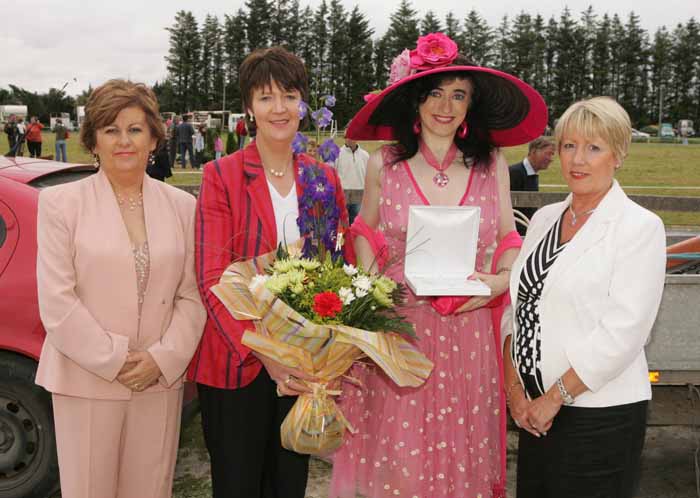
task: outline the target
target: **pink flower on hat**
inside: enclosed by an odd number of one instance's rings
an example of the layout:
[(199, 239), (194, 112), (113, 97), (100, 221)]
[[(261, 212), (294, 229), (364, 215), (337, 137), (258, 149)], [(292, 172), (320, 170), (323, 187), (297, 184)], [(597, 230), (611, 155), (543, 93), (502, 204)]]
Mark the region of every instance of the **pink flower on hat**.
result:
[(456, 43), (447, 36), (442, 33), (432, 33), (418, 38), (417, 48), (410, 51), (410, 65), (412, 69), (421, 70), (426, 70), (448, 65), (458, 56), (458, 48)]
[(404, 78), (416, 72), (411, 66), (411, 52), (407, 49), (403, 49), (405, 50), (395, 57), (391, 65), (388, 84), (391, 85)]

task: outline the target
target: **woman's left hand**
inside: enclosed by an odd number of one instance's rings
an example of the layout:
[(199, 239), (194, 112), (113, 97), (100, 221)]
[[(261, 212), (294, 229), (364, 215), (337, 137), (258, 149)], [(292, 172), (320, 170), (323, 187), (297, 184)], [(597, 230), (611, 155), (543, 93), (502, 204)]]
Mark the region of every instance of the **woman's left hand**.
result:
[(505, 292), (509, 286), (509, 272), (505, 272), (498, 274), (483, 273), (479, 272), (475, 272), (467, 279), (478, 279), (485, 283), (491, 290), (490, 296), (473, 296), (463, 305), (456, 310), (455, 314), (471, 311), (483, 307), (494, 298)]
[(551, 428), (554, 417), (557, 415), (562, 405), (561, 401), (553, 396), (551, 392), (548, 392), (532, 401), (528, 407), (526, 416), (532, 427), (540, 433), (545, 434)]
[(126, 363), (134, 363), (134, 367), (118, 376), (117, 380), (131, 390), (137, 392), (141, 392), (155, 384), (162, 373), (160, 369), (150, 353), (146, 351), (141, 351), (137, 352), (132, 352), (128, 353)]

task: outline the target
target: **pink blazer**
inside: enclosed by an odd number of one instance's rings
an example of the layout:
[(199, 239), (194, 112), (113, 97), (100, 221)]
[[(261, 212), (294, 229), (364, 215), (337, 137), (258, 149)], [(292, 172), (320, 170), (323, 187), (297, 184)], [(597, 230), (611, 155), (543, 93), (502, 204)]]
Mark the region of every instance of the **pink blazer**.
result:
[(53, 393), (89, 398), (122, 400), (131, 398), (131, 391), (115, 379), (130, 351), (150, 351), (163, 374), (152, 390), (157, 391), (180, 388), (183, 375), (201, 337), (206, 316), (197, 288), (194, 264), (194, 234), (195, 200), (190, 194), (145, 176), (143, 187), (143, 201), (150, 256), (150, 273), (139, 325), (136, 275), (132, 247), (113, 191), (105, 174), (101, 171), (87, 179), (46, 189), (40, 193), (37, 230), (38, 249), (37, 270), (39, 308), (46, 334), (35, 382)]

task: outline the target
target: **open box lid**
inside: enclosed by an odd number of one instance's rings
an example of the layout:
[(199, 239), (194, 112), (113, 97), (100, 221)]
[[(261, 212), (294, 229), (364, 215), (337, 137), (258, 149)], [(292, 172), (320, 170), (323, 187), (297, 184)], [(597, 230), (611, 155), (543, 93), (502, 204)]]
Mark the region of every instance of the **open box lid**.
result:
[(465, 279), (475, 271), (476, 254), (480, 219), (480, 208), (476, 206), (428, 206), (416, 205), (409, 207), (405, 263), (405, 276), (407, 282), (417, 295), (488, 295), (491, 290), (480, 281), (469, 281)]

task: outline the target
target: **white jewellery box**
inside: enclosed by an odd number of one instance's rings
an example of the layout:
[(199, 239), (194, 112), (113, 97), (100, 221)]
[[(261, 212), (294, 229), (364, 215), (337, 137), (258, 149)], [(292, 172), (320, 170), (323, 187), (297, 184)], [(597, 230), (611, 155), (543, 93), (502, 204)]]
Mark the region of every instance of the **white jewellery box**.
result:
[(491, 294), (490, 288), (480, 280), (467, 280), (468, 276), (474, 273), (480, 220), (480, 208), (473, 206), (422, 206), (417, 205), (409, 207), (405, 263), (405, 282), (417, 296), (487, 296)]

